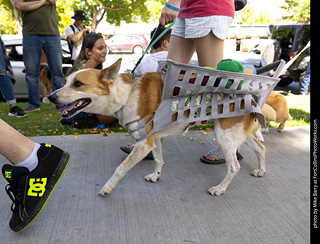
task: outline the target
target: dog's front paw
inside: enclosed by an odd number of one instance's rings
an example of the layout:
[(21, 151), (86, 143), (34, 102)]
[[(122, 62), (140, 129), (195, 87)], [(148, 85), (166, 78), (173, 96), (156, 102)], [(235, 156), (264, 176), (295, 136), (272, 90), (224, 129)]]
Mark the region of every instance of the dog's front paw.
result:
[(256, 137), (261, 143), (264, 142), (264, 138), (261, 132), (261, 129), (260, 129), (256, 131), (255, 135)]
[(256, 177), (263, 177), (265, 173), (265, 170), (260, 169), (256, 169), (252, 171), (252, 175)]
[(146, 180), (146, 181), (155, 183), (159, 180), (161, 173), (152, 173), (148, 175), (143, 178)]
[(99, 192), (99, 195), (103, 196), (108, 195), (110, 195), (112, 192), (114, 190), (109, 187), (105, 185), (104, 188), (103, 186)]
[(215, 186), (217, 187), (213, 187), (208, 190), (209, 193), (214, 196), (219, 196), (224, 194), (226, 189), (219, 186)]

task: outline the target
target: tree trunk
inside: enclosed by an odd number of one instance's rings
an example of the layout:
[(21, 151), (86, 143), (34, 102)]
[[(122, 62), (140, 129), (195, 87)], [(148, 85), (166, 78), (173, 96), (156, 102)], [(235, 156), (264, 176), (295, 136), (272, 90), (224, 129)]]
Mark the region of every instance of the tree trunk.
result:
[(92, 18), (91, 31), (94, 32), (96, 31), (97, 25), (97, 17), (98, 13), (97, 9), (97, 5), (93, 5), (93, 14)]

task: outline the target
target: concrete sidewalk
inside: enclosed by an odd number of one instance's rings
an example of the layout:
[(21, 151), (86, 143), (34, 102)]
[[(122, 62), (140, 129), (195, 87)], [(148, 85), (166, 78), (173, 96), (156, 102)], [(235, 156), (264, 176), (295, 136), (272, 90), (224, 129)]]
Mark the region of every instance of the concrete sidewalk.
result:
[[(210, 130), (205, 138), (199, 131), (190, 132), (186, 137), (178, 135), (165, 138), (163, 146), (165, 164), (161, 178), (156, 184), (144, 181), (143, 177), (154, 170), (153, 161), (145, 160), (132, 169), (118, 185), (112, 194), (106, 197), (99, 196), (98, 192), (126, 156), (118, 147), (133, 141), (127, 134), (110, 134), (106, 137), (99, 135), (81, 135), (77, 138), (69, 136), (32, 137), (34, 141), (54, 144), (71, 153), (71, 162), (63, 177), (53, 193), (45, 208), (33, 224), (19, 234), (11, 231), (8, 225), (11, 215), (11, 201), (4, 190), (5, 180), (0, 176), (0, 243), (48, 244), (65, 243), (88, 244), (92, 243), (123, 244), (187, 244), (194, 243), (208, 244), (215, 243), (220, 244), (293, 243), (298, 244), (309, 243), (310, 230), (309, 209), (310, 200), (309, 193), (310, 180), (309, 145), (309, 127), (287, 127), (283, 134), (277, 133), (275, 128), (270, 128), (270, 134), (265, 136), (267, 174), (261, 178), (251, 177), (251, 172), (257, 165), (257, 160), (249, 147), (245, 145), (241, 146), (241, 152), (245, 158), (240, 162), (242, 168), (223, 196), (211, 196), (206, 192), (209, 188), (220, 183), (226, 174), (226, 165), (208, 165), (200, 162), (199, 157), (212, 148), (214, 133)], [(8, 161), (0, 157), (1, 166)], [(190, 140), (190, 136), (198, 140)]]

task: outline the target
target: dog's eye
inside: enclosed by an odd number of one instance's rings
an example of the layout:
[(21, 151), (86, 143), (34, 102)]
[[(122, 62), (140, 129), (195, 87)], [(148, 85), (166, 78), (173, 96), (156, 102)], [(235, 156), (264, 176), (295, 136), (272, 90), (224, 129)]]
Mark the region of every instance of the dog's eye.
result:
[(77, 80), (75, 80), (73, 84), (73, 86), (77, 88), (83, 85), (83, 83)]

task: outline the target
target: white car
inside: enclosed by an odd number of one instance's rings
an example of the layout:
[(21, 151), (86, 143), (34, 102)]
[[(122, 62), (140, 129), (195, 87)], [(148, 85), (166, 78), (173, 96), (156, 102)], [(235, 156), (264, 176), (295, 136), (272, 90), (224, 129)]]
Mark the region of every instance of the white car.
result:
[[(25, 69), (23, 61), (23, 56), (22, 39), (18, 40), (3, 40), (6, 48), (6, 51), (10, 59), (10, 62), (15, 76), (16, 82), (13, 87), (14, 89), (15, 97), (18, 99), (28, 99), (28, 91), (25, 76)], [(67, 63), (70, 57), (68, 46), (66, 41), (62, 40), (61, 41), (62, 48), (63, 52), (62, 53), (64, 62), (62, 66), (64, 73), (73, 65)], [(4, 97), (0, 89), (0, 99), (1, 101)]]

